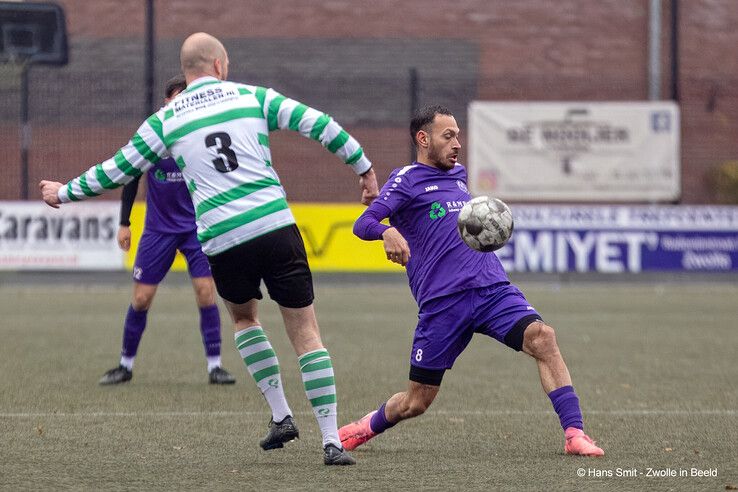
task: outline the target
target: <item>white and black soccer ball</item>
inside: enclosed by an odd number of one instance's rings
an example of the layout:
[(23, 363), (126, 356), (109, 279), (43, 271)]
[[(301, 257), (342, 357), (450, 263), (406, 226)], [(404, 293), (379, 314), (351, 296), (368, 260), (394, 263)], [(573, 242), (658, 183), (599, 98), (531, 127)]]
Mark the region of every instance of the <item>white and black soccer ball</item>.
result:
[(502, 248), (512, 235), (514, 225), (512, 213), (508, 205), (498, 199), (485, 196), (479, 196), (466, 203), (458, 215), (458, 230), (463, 241), (472, 249), (483, 252), (491, 252)]

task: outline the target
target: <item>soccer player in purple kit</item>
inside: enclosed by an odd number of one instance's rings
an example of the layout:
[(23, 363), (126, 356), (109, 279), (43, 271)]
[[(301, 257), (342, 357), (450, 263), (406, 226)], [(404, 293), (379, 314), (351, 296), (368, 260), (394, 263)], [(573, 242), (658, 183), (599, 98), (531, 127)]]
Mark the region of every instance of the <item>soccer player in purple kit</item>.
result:
[[(147, 313), (153, 301), (158, 285), (164, 278), (173, 263), (177, 250), (181, 251), (186, 258), (200, 314), (200, 328), (207, 361), (207, 371), (210, 384), (235, 384), (235, 378), (221, 367), (220, 350), (221, 346), (220, 319), (218, 308), (215, 301), (215, 288), (208, 261), (197, 238), (194, 208), (181, 172), (174, 159), (168, 158), (162, 160), (147, 172), (147, 209), (144, 229), (138, 248), (133, 270), (134, 286), (132, 300), (125, 319), (120, 364), (104, 374), (99, 383), (103, 385), (120, 384), (131, 380), (134, 361), (147, 321)], [(136, 178), (124, 187), (121, 200), (121, 212), (118, 245), (125, 251), (130, 250), (130, 212), (136, 196), (140, 176)], [(185, 76), (177, 75), (167, 82), (165, 92), (165, 104), (186, 88)]]
[[(565, 453), (574, 455), (601, 456), (605, 453), (583, 431), (582, 413), (567, 367), (559, 350), (553, 328), (546, 324), (517, 287), (511, 284), (496, 254), (474, 251), (465, 245), (458, 234), (456, 220), (461, 207), (471, 198), (466, 187), (466, 170), (457, 160), (460, 148), (459, 129), (451, 112), (442, 106), (430, 106), (419, 111), (412, 120), (410, 130), (417, 152), (417, 162), (393, 171), (378, 197), (356, 221), (353, 232), (363, 240), (382, 240), (388, 260), (406, 266), (412, 293), (420, 309), (410, 359), (409, 384), (406, 391), (398, 393), (361, 419), (342, 427), (339, 432), (343, 447), (352, 450), (403, 420), (421, 415), (426, 411), (438, 393), (443, 376), (470, 341), (474, 332), (487, 335), (515, 350), (524, 352), (536, 359), (542, 386), (559, 417), (565, 436)], [(388, 217), (391, 225), (384, 225), (380, 222)]]

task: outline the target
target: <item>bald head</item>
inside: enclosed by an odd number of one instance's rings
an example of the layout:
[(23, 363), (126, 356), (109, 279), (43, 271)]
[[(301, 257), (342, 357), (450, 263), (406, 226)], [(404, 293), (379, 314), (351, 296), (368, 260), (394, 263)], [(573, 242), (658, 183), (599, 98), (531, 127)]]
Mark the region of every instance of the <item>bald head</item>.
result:
[(189, 36), (184, 42), (181, 48), (180, 56), (182, 71), (186, 79), (188, 84), (196, 78), (208, 75), (223, 80), (227, 79), (228, 63), (228, 58), (226, 50), (220, 41), (214, 37), (204, 32), (199, 32)]

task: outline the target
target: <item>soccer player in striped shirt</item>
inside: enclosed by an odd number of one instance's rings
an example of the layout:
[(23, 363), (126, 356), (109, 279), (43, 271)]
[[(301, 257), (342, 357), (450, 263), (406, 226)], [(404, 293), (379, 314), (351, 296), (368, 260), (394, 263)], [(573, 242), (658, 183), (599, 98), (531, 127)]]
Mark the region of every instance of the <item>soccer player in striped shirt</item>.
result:
[[(382, 240), (388, 260), (406, 266), (412, 293), (419, 307), (418, 323), (411, 352), (408, 390), (396, 394), (360, 420), (342, 427), (339, 432), (344, 448), (351, 450), (402, 421), (424, 413), (438, 394), (443, 376), (471, 340), (474, 333), (480, 333), (493, 338), (515, 350), (524, 352), (536, 360), (543, 389), (548, 394), (565, 434), (565, 453), (600, 457), (604, 453), (583, 431), (582, 414), (569, 372), (559, 350), (553, 328), (547, 325), (518, 288), (511, 284), (497, 256), (472, 250), (463, 243), (457, 231), (458, 212), (470, 198), (466, 185), (466, 170), (457, 160), (460, 148), (459, 129), (451, 112), (442, 106), (431, 106), (420, 110), (411, 122), (410, 133), (417, 150), (417, 160), (413, 164), (394, 170), (379, 196), (355, 223), (354, 234), (365, 240)], [(380, 224), (389, 216), (390, 226)]]
[(290, 129), (319, 142), (338, 157), (359, 176), (363, 204), (367, 204), (378, 195), (376, 176), (360, 145), (328, 115), (286, 97), (271, 89), (226, 81), (229, 61), (226, 50), (217, 39), (205, 33), (196, 33), (185, 39), (180, 52), (182, 69), (188, 84), (186, 90), (144, 122), (129, 143), (110, 158), (65, 184), (43, 180), (39, 184), (43, 200), (51, 206), (92, 197), (128, 182), (167, 156), (173, 156), (184, 176), (194, 205), (199, 239), (209, 260), (218, 292), (224, 300), (234, 322), (235, 343), (248, 369), (271, 408), (272, 415), (267, 436), (259, 443), (264, 450), (279, 448), (299, 435), (283, 390), (277, 357), (258, 319), (257, 303), (262, 297), (259, 287), (262, 278), (271, 297), (279, 305), (288, 336), (297, 354), (306, 394), (312, 406), (323, 437), (324, 463), (328, 465), (348, 465), (356, 463), (341, 445), (337, 429), (336, 391), (331, 357), (322, 344), (313, 306), (313, 286), (303, 242), (271, 161), (268, 132), (280, 129)]
[[(195, 213), (181, 172), (172, 158), (165, 158), (147, 172), (147, 208), (144, 229), (139, 243), (133, 270), (134, 286), (132, 300), (125, 318), (120, 364), (106, 372), (98, 383), (105, 385), (121, 384), (130, 381), (133, 375), (133, 365), (142, 336), (146, 327), (148, 310), (156, 293), (158, 285), (169, 271), (178, 249), (185, 256), (200, 314), (200, 329), (206, 357), (209, 384), (235, 384), (235, 378), (222, 368), (220, 353), (221, 348), (220, 315), (215, 300), (215, 288), (207, 258), (203, 253), (196, 234)], [(136, 177), (123, 188), (118, 239), (119, 246), (125, 251), (130, 250), (130, 213), (136, 195), (140, 177)], [(168, 81), (165, 90), (165, 104), (186, 88), (185, 76), (178, 75)]]

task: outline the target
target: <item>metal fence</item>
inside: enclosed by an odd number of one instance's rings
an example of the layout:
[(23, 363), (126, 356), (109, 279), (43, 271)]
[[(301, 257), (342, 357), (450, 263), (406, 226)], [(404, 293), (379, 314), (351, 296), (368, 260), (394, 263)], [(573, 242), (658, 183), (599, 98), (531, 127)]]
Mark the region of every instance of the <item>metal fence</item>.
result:
[[(413, 105), (444, 104), (450, 108), (465, 131), (467, 104), (474, 99), (503, 100), (641, 100), (647, 97), (646, 72), (641, 78), (625, 75), (619, 78), (595, 74), (576, 76), (551, 73), (550, 77), (481, 73), (479, 45), (464, 39), (223, 39), (231, 59), (230, 79), (272, 88), (330, 114), (361, 142), (383, 180), (392, 168), (406, 164), (410, 158), (410, 140), (407, 127)], [(0, 200), (36, 198), (35, 184), (43, 177), (66, 181), (91, 165), (107, 158), (128, 140), (146, 115), (147, 95), (144, 39), (132, 38), (89, 39), (70, 39), (70, 64), (62, 68), (34, 67), (29, 71), (29, 120), (31, 125), (27, 184), (20, 160), (20, 69), (12, 65), (0, 65), (0, 170)], [(691, 201), (711, 202), (710, 192), (703, 184), (705, 167), (730, 158), (737, 145), (729, 139), (720, 115), (738, 109), (738, 85), (731, 80), (695, 78), (686, 73), (682, 79), (683, 161), (687, 183), (704, 187), (687, 198)], [(272, 144), (275, 166), (292, 201), (355, 201), (357, 191), (347, 184), (353, 179), (337, 160), (313, 142), (293, 135), (275, 135)], [(179, 71), (178, 51), (181, 40), (159, 39), (155, 42), (154, 101), (161, 101), (164, 81)]]

